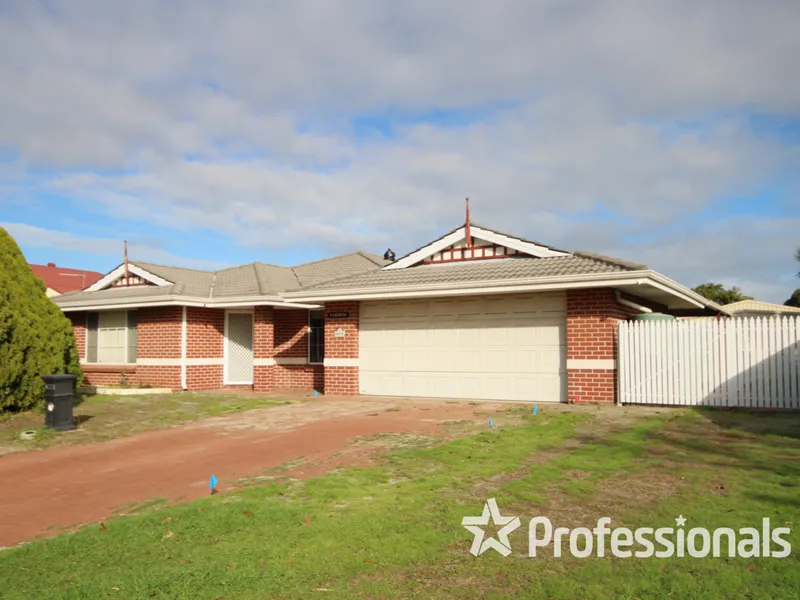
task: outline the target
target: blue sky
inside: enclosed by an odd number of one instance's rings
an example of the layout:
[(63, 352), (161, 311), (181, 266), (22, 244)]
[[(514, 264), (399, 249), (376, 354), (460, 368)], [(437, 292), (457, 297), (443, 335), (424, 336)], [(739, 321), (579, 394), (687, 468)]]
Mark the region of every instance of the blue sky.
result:
[(309, 3), (179, 1), (169, 4), (144, 0), (133, 11), (118, 3), (7, 1), (0, 10), (0, 224), (15, 236), (30, 261), (106, 271), (120, 262), (124, 238), (129, 241), (132, 258), (208, 269), (255, 260), (290, 265), (356, 249), (408, 251), (461, 223), (465, 196), (471, 197), (475, 221), (566, 249), (583, 249), (644, 263), (689, 286), (716, 280), (766, 300), (783, 302), (800, 283), (793, 254), (800, 241), (800, 81), (795, 77), (800, 6), (793, 2), (728, 2), (722, 11), (715, 2), (602, 0), (596, 2), (516, 1), (494, 3), (441, 0)]

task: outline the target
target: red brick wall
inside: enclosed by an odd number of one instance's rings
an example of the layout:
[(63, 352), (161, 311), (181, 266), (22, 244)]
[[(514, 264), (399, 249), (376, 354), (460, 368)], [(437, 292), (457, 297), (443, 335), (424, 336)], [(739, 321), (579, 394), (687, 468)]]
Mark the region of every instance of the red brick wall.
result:
[(308, 309), (277, 309), (275, 313), (274, 338), (274, 358), (308, 358)]
[(137, 365), (136, 370), (136, 378), (138, 383), (142, 385), (147, 385), (151, 387), (170, 388), (174, 391), (181, 391), (181, 370), (180, 366), (151, 365)]
[[(137, 354), (139, 358), (180, 358), (181, 348), (181, 327), (182, 313), (180, 307), (139, 308), (137, 332), (138, 343)], [(124, 376), (128, 385), (147, 385), (153, 387), (168, 387), (176, 390), (180, 390), (180, 366), (140, 365), (123, 367), (83, 364), (85, 385), (121, 385)], [(86, 313), (68, 313), (73, 325), (82, 361), (86, 359)]]
[(320, 392), (324, 391), (324, 369), (322, 365), (314, 364), (281, 364), (281, 359), (308, 359), (308, 345), (309, 341), (308, 326), (309, 311), (305, 309), (275, 309), (274, 326), (274, 356), (278, 364), (274, 367), (273, 388), (316, 390)]
[(580, 369), (568, 369), (568, 394), (570, 402), (614, 402), (616, 398), (616, 370)]
[(144, 385), (140, 378), (134, 366), (127, 369), (121, 368), (112, 368), (100, 366), (88, 365), (82, 367), (84, 374), (84, 385), (89, 386), (120, 386), (123, 382), (123, 373), (125, 376), (125, 383), (128, 385)]
[[(181, 359), (182, 307), (154, 307), (138, 309), (137, 337), (138, 343), (137, 358), (164, 358)], [(139, 383), (156, 387), (167, 387), (177, 390), (181, 389), (180, 366), (152, 365), (136, 365), (136, 375)]]
[[(275, 311), (273, 307), (255, 307), (254, 312), (254, 359), (270, 359), (274, 358), (275, 324)], [(253, 390), (260, 392), (270, 392), (274, 386), (274, 377), (275, 367), (271, 365), (254, 365), (254, 381)]]
[(71, 312), (65, 314), (71, 321), (74, 334), (80, 359), (85, 359), (86, 353), (86, 312)]
[[(218, 309), (198, 307), (187, 307), (187, 359), (211, 359), (222, 360), (224, 351), (224, 325), (225, 313), (224, 309)], [(221, 363), (217, 365), (187, 365), (186, 372), (186, 384), (188, 390), (205, 390), (218, 389), (223, 386), (223, 367)]]
[(279, 364), (274, 367), (274, 388), (316, 390), (323, 393), (325, 388), (324, 369), (323, 365), (318, 364), (288, 365), (283, 365)]
[[(619, 321), (628, 318), (632, 312), (616, 302), (614, 290), (609, 288), (567, 290), (567, 360), (617, 360), (617, 326)], [(613, 402), (616, 397), (616, 370), (600, 368), (568, 368), (568, 398), (570, 402)]]
[[(325, 309), (326, 316), (325, 325), (325, 359), (358, 359), (359, 303), (355, 301), (326, 302)], [(336, 366), (326, 365), (324, 370), (325, 386), (325, 393), (329, 395), (359, 395), (359, 368), (355, 366)], [(331, 312), (346, 312), (350, 315), (346, 318), (328, 319), (327, 314)], [(345, 333), (344, 337), (335, 337), (334, 332), (341, 328)]]
[[(270, 307), (256, 307), (254, 314), (254, 359), (308, 359), (308, 311), (304, 309), (274, 309)], [(181, 359), (182, 307), (162, 307), (139, 309), (138, 332), (138, 357)], [(187, 359), (223, 360), (224, 352), (224, 329), (225, 311), (221, 309), (187, 307)], [(131, 367), (85, 366), (87, 385), (119, 385), (124, 371), (128, 384), (181, 389), (180, 365), (139, 365)], [(301, 364), (255, 365), (253, 390), (270, 393), (275, 387), (326, 391), (326, 369), (321, 365)], [(350, 312), (349, 319), (337, 319), (326, 322), (326, 357), (341, 358), (358, 358), (358, 303), (331, 303), (329, 310)], [(223, 365), (187, 365), (187, 388), (192, 391), (223, 388)], [(358, 367), (328, 367), (327, 372), (335, 394), (358, 394)], [(85, 360), (86, 329), (86, 313), (69, 313), (81, 356)], [(332, 332), (340, 327), (346, 330), (346, 338), (334, 338)]]
[(186, 383), (188, 391), (211, 390), (219, 389), (223, 387), (223, 365), (187, 365)]
[(181, 358), (182, 312), (182, 307), (155, 307), (138, 309), (138, 324), (137, 328), (138, 348), (137, 352), (138, 358), (170, 358), (177, 359)]
[[(154, 307), (138, 309), (137, 339), (138, 341), (137, 358), (166, 358), (181, 359), (182, 313), (182, 307)], [(136, 365), (136, 375), (140, 384), (156, 387), (167, 387), (177, 390), (181, 390), (180, 366), (152, 365)]]
[[(224, 327), (225, 311), (221, 309), (194, 307), (187, 307), (187, 358), (213, 358), (222, 359), (224, 350)], [(220, 377), (220, 386), (222, 381)]]

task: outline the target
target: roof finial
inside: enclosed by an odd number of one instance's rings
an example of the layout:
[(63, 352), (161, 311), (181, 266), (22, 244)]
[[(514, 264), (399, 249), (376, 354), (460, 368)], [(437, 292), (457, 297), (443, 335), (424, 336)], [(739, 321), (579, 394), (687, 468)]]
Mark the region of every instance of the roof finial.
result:
[(465, 231), (465, 242), (467, 247), (472, 247), (473, 243), (471, 234), (470, 213), (469, 199), (467, 196), (466, 201), (466, 208)]
[(129, 272), (128, 257), (128, 253), (127, 240), (124, 240), (124, 255), (125, 277), (125, 284), (128, 285), (129, 283)]

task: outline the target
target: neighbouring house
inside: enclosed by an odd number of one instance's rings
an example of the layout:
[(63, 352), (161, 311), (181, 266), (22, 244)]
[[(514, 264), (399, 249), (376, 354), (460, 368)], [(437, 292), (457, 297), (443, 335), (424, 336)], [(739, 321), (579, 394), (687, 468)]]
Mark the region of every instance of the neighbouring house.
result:
[(118, 384), (123, 376), (129, 383), (192, 390), (232, 387), (267, 392), (281, 388), (317, 389), (327, 394), (520, 400), (543, 402), (615, 400), (617, 322), (640, 312), (657, 311), (681, 316), (725, 314), (725, 310), (689, 289), (644, 266), (584, 252), (570, 252), (468, 223), (399, 259), (358, 252), (292, 267), (255, 263), (212, 272), (132, 261), (115, 269), (82, 292), (67, 294), (55, 299), (73, 323), (88, 384)]
[(35, 275), (44, 281), (46, 286), (46, 293), (48, 297), (53, 297), (66, 293), (81, 290), (93, 284), (104, 276), (98, 272), (58, 267), (55, 263), (51, 262), (46, 265), (29, 264)]
[(772, 303), (759, 301), (750, 299), (727, 304), (723, 308), (734, 317), (796, 316), (800, 315), (800, 307), (795, 307)]

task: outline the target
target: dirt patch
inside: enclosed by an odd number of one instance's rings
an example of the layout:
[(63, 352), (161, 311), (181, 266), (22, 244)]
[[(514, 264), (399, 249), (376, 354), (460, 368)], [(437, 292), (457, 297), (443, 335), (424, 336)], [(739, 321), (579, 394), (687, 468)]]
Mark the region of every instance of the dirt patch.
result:
[(197, 498), (209, 494), (209, 478), (213, 473), (219, 479), (218, 490), (224, 492), (242, 487), (242, 479), (264, 476), (268, 470), (291, 464), (286, 473), (269, 473), (265, 476), (289, 475), (298, 478), (312, 477), (337, 468), (370, 464), (391, 446), (374, 445), (367, 453), (364, 446), (352, 446), (352, 440), (390, 434), (388, 441), (450, 437), (444, 428), (447, 422), (480, 420), (475, 407), (464, 403), (358, 398), (343, 399), (327, 398), (320, 400), (220, 416), (165, 430), (159, 430), (102, 442), (0, 456), (0, 479), (8, 483), (0, 496), (0, 546), (7, 546), (45, 534), (51, 534), (54, 527), (72, 527), (113, 517), (153, 498), (164, 498), (171, 502)]
[(389, 450), (431, 447), (441, 442), (443, 438), (429, 436), (425, 436), (411, 433), (387, 433), (383, 434), (378, 434), (369, 438), (358, 438), (351, 443), (356, 446), (377, 448)]

